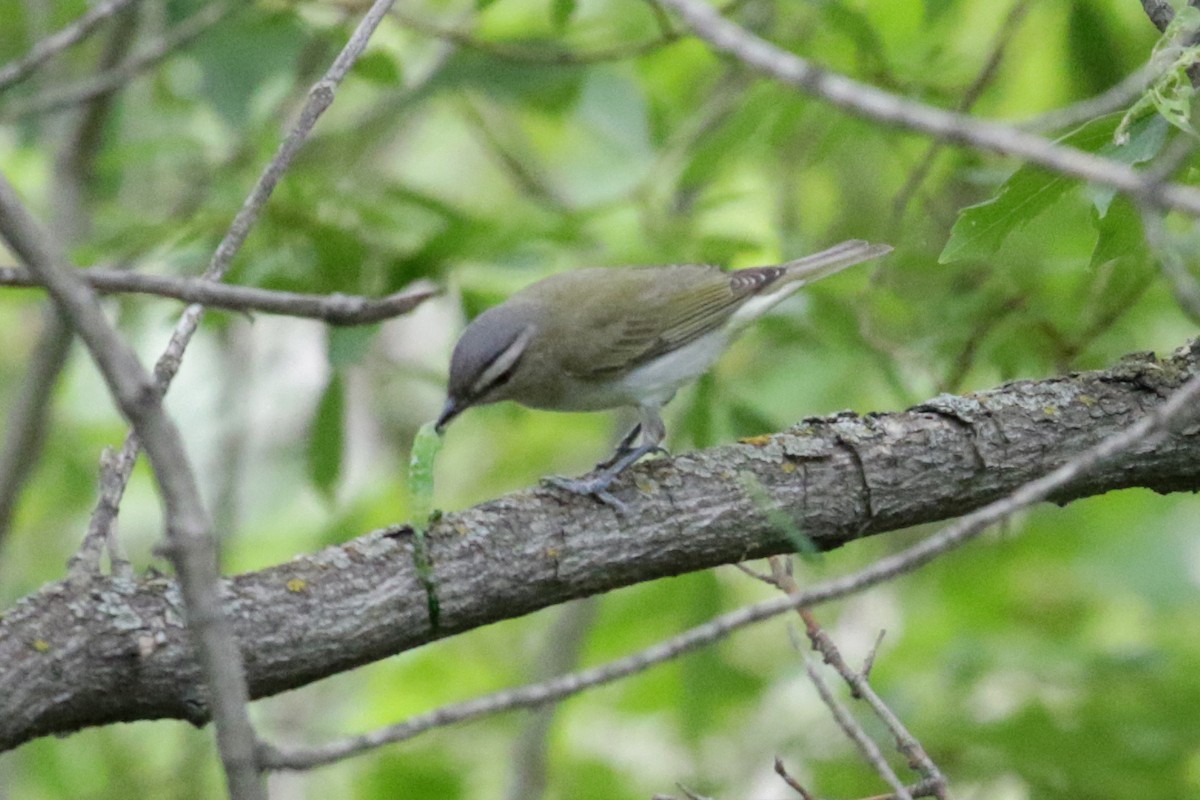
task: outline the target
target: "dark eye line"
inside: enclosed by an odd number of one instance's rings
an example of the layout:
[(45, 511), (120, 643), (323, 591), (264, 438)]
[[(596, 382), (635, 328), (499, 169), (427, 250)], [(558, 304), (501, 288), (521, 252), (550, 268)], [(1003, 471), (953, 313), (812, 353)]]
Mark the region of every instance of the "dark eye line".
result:
[[(478, 391), (472, 394), (472, 401), (477, 400), (510, 381), (523, 360), (525, 353), (521, 352), (507, 369)], [(489, 365), (489, 366), (505, 354), (503, 350)]]
[(497, 378), (489, 384), (488, 389), (489, 391), (509, 382), (512, 378), (524, 357), (523, 351), (504, 372), (497, 376)]

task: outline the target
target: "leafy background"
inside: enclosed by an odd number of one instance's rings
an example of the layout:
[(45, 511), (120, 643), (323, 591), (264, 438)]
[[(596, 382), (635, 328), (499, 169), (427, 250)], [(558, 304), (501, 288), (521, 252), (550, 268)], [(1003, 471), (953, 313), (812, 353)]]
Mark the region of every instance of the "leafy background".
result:
[[(663, 35), (661, 15), (641, 0), (411, 2), (379, 31), (238, 257), (230, 281), (299, 291), (380, 294), (428, 279), (448, 290), (413, 316), (365, 329), (333, 330), (305, 321), (211, 313), (168, 400), (198, 464), (223, 540), (225, 571), (252, 570), (408, 517), (403, 471), (415, 429), (437, 412), (453, 337), (469, 317), (544, 274), (585, 266), (707, 261), (735, 267), (775, 263), (853, 236), (893, 243), (895, 254), (816, 286), (763, 321), (671, 409), (672, 449), (701, 447), (782, 428), (809, 414), (898, 410), (935, 394), (1107, 365), (1128, 351), (1173, 349), (1194, 332), (1158, 271), (1131, 204), (1030, 168), (959, 149), (940, 151), (914, 192), (904, 189), (930, 145), (925, 139), (853, 119), (714, 56), (698, 41)], [(965, 798), (1200, 797), (1200, 528), (1195, 497), (1133, 490), (1029, 514), (967, 550), (820, 614), (852, 659), (862, 659), (880, 627), (887, 630), (873, 680)], [(345, 5), (263, 2), (248, 6), (126, 88), (107, 127), (89, 193), (90, 231), (72, 251), (78, 263), (127, 262), (147, 272), (198, 273), (308, 90), (344, 41), (362, 9)], [(622, 800), (690, 789), (722, 799), (770, 800), (792, 795), (770, 771), (774, 754), (824, 797), (857, 797), (884, 791), (816, 700), (782, 622), (772, 622), (655, 671), (563, 703), (547, 741), (547, 798)], [(970, 0), (749, 2), (730, 13), (777, 44), (862, 80), (954, 108), (983, 69), (1013, 5)], [(413, 651), (254, 705), (261, 731), (278, 742), (316, 741), (389, 723), (444, 703), (529, 680), (556, 646), (553, 609)], [(1147, 60), (1158, 36), (1138, 4), (1122, 0), (1026, 2), (974, 113), (1018, 121), (1101, 91)], [(36, 742), (0, 757), (0, 798), (215, 797), (221, 784), (210, 734), (171, 721), (114, 726)], [(93, 505), (97, 455), (125, 433), (92, 366), (78, 351), (55, 394), (48, 447), (0, 552), (0, 600), (5, 605), (61, 575)], [(527, 715), (512, 714), (445, 731), (312, 773), (272, 776), (272, 797), (504, 798)], [(556, 415), (501, 405), (473, 411), (454, 424), (438, 465), (437, 504), (453, 510), (535, 482), (541, 475), (580, 473), (606, 451), (621, 423), (607, 415)], [(769, 592), (728, 567), (610, 593), (582, 616), (582, 664), (619, 656)], [(44, 217), (52, 213), (53, 164), (64, 115), (12, 116), (16, 104), (87, 75), (99, 49), (93, 40), (0, 98), (0, 167)], [(42, 326), (41, 294), (6, 288), (0, 296), (0, 405), (10, 408)], [(0, 1), (0, 64), (84, 11), (84, 3)], [(160, 511), (142, 466), (122, 507), (121, 535), (136, 566), (159, 566)], [(1111, 145), (1119, 114), (1069, 134), (1069, 142), (1138, 163), (1152, 157), (1176, 130), (1154, 115), (1139, 118), (1120, 153)], [(179, 309), (171, 302), (121, 298), (108, 306), (147, 360), (159, 353)], [(922, 534), (915, 531), (858, 543), (800, 567), (803, 581), (848, 571)], [(202, 4), (147, 4), (138, 36), (150, 40)], [(453, 45), (419, 23), (468, 31), (475, 44)]]

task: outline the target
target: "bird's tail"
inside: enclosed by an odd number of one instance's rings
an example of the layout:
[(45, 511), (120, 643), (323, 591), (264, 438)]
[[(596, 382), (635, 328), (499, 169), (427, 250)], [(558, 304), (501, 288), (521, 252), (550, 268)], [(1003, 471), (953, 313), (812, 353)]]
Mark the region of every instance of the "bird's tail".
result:
[(781, 265), (786, 271), (785, 281), (802, 285), (807, 284), (864, 261), (884, 255), (892, 250), (891, 246), (884, 244), (872, 244), (863, 240), (848, 240), (817, 253)]

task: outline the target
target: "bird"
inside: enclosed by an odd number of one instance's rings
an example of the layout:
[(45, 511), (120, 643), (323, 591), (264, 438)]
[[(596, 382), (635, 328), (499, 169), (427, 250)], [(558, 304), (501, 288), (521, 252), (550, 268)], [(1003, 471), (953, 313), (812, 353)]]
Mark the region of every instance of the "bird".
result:
[(850, 239), (817, 253), (779, 265), (727, 270), (703, 263), (639, 267), (578, 269), (541, 279), (477, 316), (463, 331), (451, 354), (447, 399), (434, 428), (441, 435), (449, 423), (468, 408), (509, 400), (534, 409), (561, 411), (594, 411), (633, 406), (640, 421), (623, 437), (612, 456), (596, 465), (595, 471), (579, 479), (547, 478), (548, 483), (575, 494), (589, 495), (620, 510), (625, 506), (608, 489), (619, 474), (647, 454), (660, 450), (667, 431), (660, 412), (679, 388), (705, 373), (741, 330), (806, 284), (892, 251), (888, 245)]

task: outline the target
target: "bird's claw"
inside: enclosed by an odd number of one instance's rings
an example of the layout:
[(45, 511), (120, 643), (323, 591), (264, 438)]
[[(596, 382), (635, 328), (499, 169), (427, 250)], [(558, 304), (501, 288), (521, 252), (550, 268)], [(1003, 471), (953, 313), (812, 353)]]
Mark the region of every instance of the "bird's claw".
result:
[(600, 475), (592, 478), (573, 479), (553, 476), (543, 478), (544, 483), (574, 494), (594, 497), (602, 503), (621, 513), (627, 512), (628, 505), (607, 491), (615, 476), (609, 475)]

